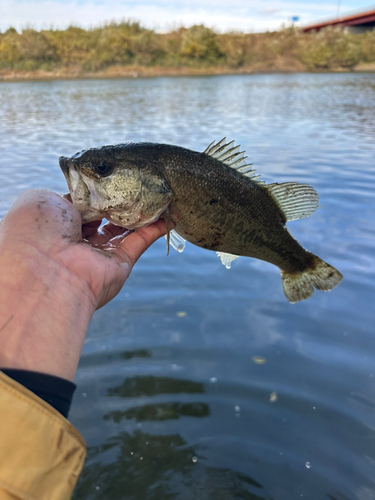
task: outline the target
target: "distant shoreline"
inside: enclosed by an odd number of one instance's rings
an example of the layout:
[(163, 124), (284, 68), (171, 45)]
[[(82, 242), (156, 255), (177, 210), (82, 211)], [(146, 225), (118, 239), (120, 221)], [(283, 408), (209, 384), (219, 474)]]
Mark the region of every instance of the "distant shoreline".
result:
[(4, 33), (0, 33), (0, 81), (62, 80), (124, 78), (175, 76), (206, 76), (240, 74), (301, 73), (357, 72), (375, 72), (375, 31), (361, 34), (351, 34), (339, 28), (326, 29), (316, 33), (305, 33), (300, 29), (292, 26), (276, 32), (256, 33), (217, 33), (203, 25), (182, 28), (166, 33), (157, 33), (142, 27), (138, 22), (125, 21), (120, 23), (112, 23), (86, 30), (72, 26), (64, 30), (41, 30), (25, 29), (20, 33), (11, 27)]
[(348, 73), (375, 72), (375, 63), (361, 63), (352, 69), (344, 68), (339, 68), (323, 70), (308, 70), (295, 64), (289, 66), (286, 64), (281, 64), (271, 67), (263, 66), (259, 65), (255, 66), (246, 66), (234, 69), (227, 67), (196, 68), (184, 67), (160, 67), (118, 66), (110, 67), (105, 70), (93, 72), (84, 72), (78, 69), (64, 68), (57, 69), (53, 71), (35, 70), (31, 71), (23, 70), (0, 70), (0, 82), (43, 81), (94, 79), (114, 79), (127, 78), (131, 79), (142, 78), (174, 76), (216, 76), (221, 75), (280, 74), (313, 73)]

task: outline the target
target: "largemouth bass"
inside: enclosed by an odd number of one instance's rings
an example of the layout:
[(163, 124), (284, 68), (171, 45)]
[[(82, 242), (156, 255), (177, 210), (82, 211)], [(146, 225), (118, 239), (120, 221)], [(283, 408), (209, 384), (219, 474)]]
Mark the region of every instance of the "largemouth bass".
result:
[(263, 183), (238, 147), (223, 140), (211, 143), (203, 153), (171, 145), (147, 143), (130, 143), (84, 150), (69, 158), (61, 157), (59, 162), (68, 184), (73, 203), (81, 213), (83, 222), (88, 222), (104, 218), (119, 226), (130, 229), (143, 227), (161, 218), (165, 218), (167, 229), (171, 220), (175, 228), (167, 233), (167, 243), (179, 251), (183, 250), (186, 240), (203, 248), (216, 251), (224, 265), (229, 267), (232, 260), (240, 256), (254, 257), (279, 266), (284, 292), (288, 300), (293, 303), (306, 299), (312, 295), (314, 288), (327, 291), (338, 285), (342, 278), (341, 273), (315, 255), (304, 249), (286, 228), (285, 222), (310, 216), (318, 207), (318, 195), (312, 187), (294, 182), (267, 184)]

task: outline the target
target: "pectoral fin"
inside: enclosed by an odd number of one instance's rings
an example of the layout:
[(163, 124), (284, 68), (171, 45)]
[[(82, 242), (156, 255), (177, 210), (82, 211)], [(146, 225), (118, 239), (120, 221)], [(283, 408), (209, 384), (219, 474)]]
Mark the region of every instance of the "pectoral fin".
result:
[(186, 240), (181, 236), (174, 230), (170, 230), (172, 231), (167, 231), (167, 235), (165, 237), (167, 240), (167, 253), (169, 250), (169, 243), (177, 252), (182, 253), (186, 245)]

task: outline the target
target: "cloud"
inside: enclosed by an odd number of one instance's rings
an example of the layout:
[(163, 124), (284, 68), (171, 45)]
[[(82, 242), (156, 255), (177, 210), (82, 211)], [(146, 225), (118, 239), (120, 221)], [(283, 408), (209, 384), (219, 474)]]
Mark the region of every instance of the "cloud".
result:
[(280, 12), (281, 9), (276, 7), (269, 7), (260, 9), (259, 10), (258, 12), (262, 15), (268, 16), (273, 15), (279, 12)]
[(234, 30), (248, 32), (252, 31), (256, 32), (279, 29), (283, 23), (287, 23), (291, 16), (298, 15), (302, 22), (308, 22), (316, 18), (335, 15), (337, 8), (337, 4), (335, 0), (331, 3), (291, 1), (264, 0), (259, 8), (260, 0), (249, 0), (245, 2), (241, 0), (183, 0), (179, 2), (168, 0), (141, 0), (140, 2), (120, 0), (109, 1), (99, 0), (0, 0), (0, 29), (3, 31), (12, 25), (18, 29), (30, 25), (36, 29), (53, 27), (58, 28), (65, 28), (71, 24), (87, 27), (99, 25), (105, 21), (128, 19), (139, 20), (143, 26), (163, 31), (179, 26), (189, 26), (202, 23), (217, 30), (222, 31)]

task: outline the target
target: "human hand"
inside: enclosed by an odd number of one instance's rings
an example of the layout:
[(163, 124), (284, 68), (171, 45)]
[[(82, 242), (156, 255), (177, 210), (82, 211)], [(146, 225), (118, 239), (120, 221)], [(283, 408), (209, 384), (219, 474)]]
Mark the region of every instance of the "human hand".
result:
[(133, 266), (142, 253), (157, 239), (165, 234), (165, 223), (161, 220), (147, 227), (131, 232), (109, 223), (98, 230), (101, 221), (81, 226), (81, 216), (69, 200), (54, 193), (42, 190), (31, 190), (21, 194), (0, 224), (0, 367), (28, 369), (48, 373), (70, 379), (74, 377), (88, 324), (95, 310), (110, 301), (120, 290), (130, 273)]

